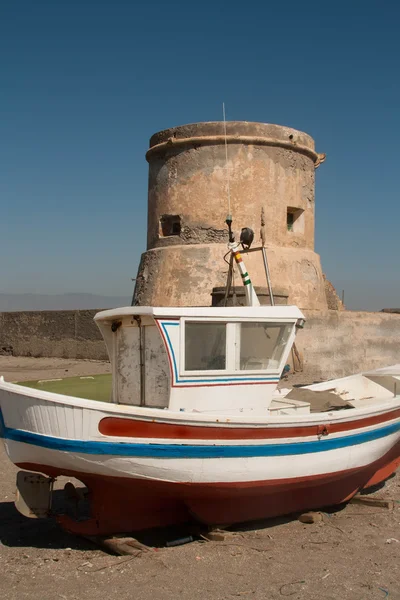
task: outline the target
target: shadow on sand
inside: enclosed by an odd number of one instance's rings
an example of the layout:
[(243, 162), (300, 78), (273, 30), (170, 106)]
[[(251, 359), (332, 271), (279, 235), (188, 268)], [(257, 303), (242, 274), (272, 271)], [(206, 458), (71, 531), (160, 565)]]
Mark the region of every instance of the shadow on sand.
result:
[[(0, 502), (0, 543), (5, 546), (16, 547), (29, 547), (59, 549), (68, 549), (66, 548), (85, 550), (92, 549), (93, 545), (88, 541), (82, 538), (69, 534), (61, 529), (54, 518), (40, 519), (33, 519), (25, 517), (19, 513), (15, 507), (14, 502)], [(55, 503), (60, 500), (63, 491), (54, 491), (54, 497)]]
[[(25, 517), (18, 512), (13, 502), (0, 502), (0, 543), (5, 546), (14, 547), (29, 547), (58, 549), (91, 550), (97, 545), (86, 539), (68, 533), (59, 526), (55, 518), (39, 519), (32, 519)], [(190, 524), (154, 529), (132, 533), (133, 537), (146, 546), (161, 548), (170, 545), (179, 545), (184, 540), (190, 538), (190, 541), (201, 540), (203, 535), (207, 533), (208, 528), (194, 522)], [(226, 531), (235, 532), (243, 532), (258, 529), (268, 529), (291, 521), (296, 518), (295, 514), (285, 517), (251, 522), (226, 528)], [(54, 504), (62, 499), (62, 491), (54, 491)], [(57, 510), (60, 510), (60, 502), (58, 502)]]

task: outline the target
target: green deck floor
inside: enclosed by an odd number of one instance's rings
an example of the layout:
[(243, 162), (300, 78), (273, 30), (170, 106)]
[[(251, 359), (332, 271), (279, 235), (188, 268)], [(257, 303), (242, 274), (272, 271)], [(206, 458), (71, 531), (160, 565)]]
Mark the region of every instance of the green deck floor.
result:
[(19, 382), (20, 385), (40, 390), (77, 397), (107, 402), (110, 401), (112, 384), (112, 374), (97, 375), (82, 377), (70, 377), (61, 379), (33, 381)]

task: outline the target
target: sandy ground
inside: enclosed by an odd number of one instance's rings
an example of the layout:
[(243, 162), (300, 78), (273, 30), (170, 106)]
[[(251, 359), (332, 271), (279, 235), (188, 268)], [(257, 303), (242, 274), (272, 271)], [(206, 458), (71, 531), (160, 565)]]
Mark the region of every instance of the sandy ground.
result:
[[(0, 598), (7, 600), (97, 600), (102, 597), (112, 600), (231, 599), (276, 600), (288, 597), (294, 600), (400, 600), (400, 476), (393, 477), (374, 496), (396, 499), (394, 510), (353, 504), (323, 512), (323, 522), (310, 525), (301, 524), (294, 516), (284, 519), (255, 523), (242, 529), (238, 528), (222, 541), (214, 542), (197, 541), (179, 547), (167, 548), (159, 544), (139, 557), (118, 557), (109, 555), (87, 542), (62, 532), (52, 520), (33, 520), (22, 517), (14, 507), (14, 486), (16, 469), (8, 460), (0, 445), (0, 562), (2, 569), (0, 580)], [(88, 361), (68, 361), (49, 359), (13, 359), (0, 357), (0, 371), (10, 380), (16, 380), (57, 377), (66, 372), (70, 375), (82, 375), (103, 372), (107, 365)]]

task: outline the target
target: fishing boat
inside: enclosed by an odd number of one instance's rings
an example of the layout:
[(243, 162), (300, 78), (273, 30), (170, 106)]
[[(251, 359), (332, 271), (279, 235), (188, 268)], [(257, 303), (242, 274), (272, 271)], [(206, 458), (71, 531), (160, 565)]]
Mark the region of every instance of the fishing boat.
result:
[[(400, 365), (290, 390), (278, 386), (297, 333), (304, 325), (304, 314), (295, 306), (261, 306), (243, 261), (243, 246), (235, 242), (229, 224), (231, 264), (241, 272), (248, 306), (200, 307), (158, 307), (132, 306), (100, 312), (94, 317), (106, 344), (112, 367), (113, 385), (110, 403), (61, 395), (0, 381), (0, 427), (8, 457), (20, 470), (17, 477), (17, 508), (28, 517), (50, 515), (53, 484), (60, 475), (78, 479), (86, 486), (90, 508), (89, 516), (57, 514), (58, 522), (70, 532), (84, 535), (107, 534), (194, 521), (210, 525), (226, 525), (344, 503), (359, 491), (381, 483), (395, 471), (400, 462), (400, 396), (396, 387), (400, 379)], [(265, 248), (261, 248), (266, 267)]]

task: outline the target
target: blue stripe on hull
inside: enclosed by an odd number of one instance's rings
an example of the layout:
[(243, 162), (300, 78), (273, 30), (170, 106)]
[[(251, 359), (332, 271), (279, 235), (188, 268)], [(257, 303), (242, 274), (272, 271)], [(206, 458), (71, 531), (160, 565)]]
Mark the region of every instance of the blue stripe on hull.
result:
[(339, 449), (376, 440), (400, 431), (400, 422), (385, 426), (375, 430), (362, 432), (338, 438), (323, 438), (319, 440), (302, 442), (252, 445), (213, 445), (207, 444), (201, 445), (179, 444), (135, 443), (74, 440), (53, 437), (5, 427), (0, 410), (0, 429), (4, 438), (11, 440), (54, 450), (85, 454), (153, 458), (200, 458), (238, 458), (300, 455)]

